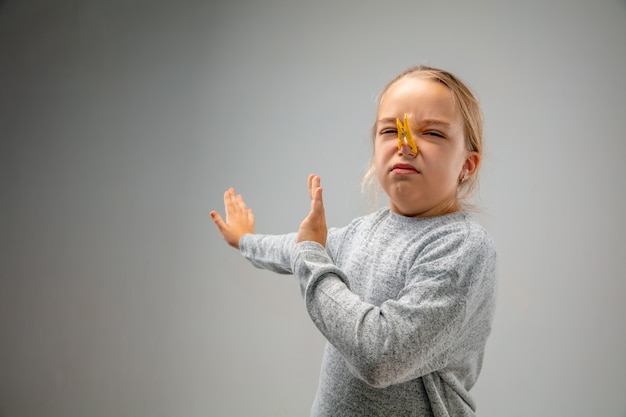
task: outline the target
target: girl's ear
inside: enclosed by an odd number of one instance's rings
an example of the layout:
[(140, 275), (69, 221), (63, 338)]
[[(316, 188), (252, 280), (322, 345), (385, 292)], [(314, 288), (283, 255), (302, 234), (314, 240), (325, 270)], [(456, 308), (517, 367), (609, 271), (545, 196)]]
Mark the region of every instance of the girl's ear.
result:
[(463, 165), (462, 176), (468, 178), (474, 175), (478, 168), (481, 161), (480, 155), (474, 151), (469, 152)]

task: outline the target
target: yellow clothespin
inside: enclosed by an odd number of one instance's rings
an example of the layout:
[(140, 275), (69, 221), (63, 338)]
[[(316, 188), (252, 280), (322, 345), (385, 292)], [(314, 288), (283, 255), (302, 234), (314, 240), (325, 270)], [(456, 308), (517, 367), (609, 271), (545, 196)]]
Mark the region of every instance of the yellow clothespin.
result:
[(418, 149), (412, 135), (408, 120), (408, 116), (405, 112), (403, 125), (399, 118), (396, 119), (397, 124), (398, 142), (398, 149), (400, 151), (406, 140), (408, 145), (411, 149), (414, 155), (417, 155)]

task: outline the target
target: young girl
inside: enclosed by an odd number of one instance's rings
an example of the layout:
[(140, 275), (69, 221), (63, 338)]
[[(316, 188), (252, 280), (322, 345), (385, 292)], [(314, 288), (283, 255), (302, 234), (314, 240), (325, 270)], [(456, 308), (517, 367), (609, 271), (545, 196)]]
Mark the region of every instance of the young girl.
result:
[(484, 229), (471, 219), (463, 203), (475, 185), (482, 155), (482, 121), (478, 103), (470, 91), (458, 78), (446, 71), (422, 66), (406, 70), (390, 82), (381, 93), (373, 133), (373, 154), (367, 180), (375, 177), (389, 199), (389, 207), (354, 220), (346, 227), (327, 230), (319, 177), (312, 175), (307, 179), (312, 208), (296, 233), (278, 236), (254, 234), (254, 215), (232, 188), (224, 194), (226, 221), (214, 210), (211, 216), (223, 238), (257, 267), (294, 275), (299, 282), (308, 313), (319, 330), (327, 340), (317, 394), (311, 411), (311, 416), (473, 416), (477, 407), (469, 392), (477, 380), (494, 313), (496, 256), (493, 243)]

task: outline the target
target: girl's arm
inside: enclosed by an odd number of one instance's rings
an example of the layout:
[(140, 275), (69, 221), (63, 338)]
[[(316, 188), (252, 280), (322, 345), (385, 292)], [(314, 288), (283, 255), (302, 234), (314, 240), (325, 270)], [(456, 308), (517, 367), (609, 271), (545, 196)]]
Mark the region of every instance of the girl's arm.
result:
[(420, 262), (411, 269), (409, 281), (396, 299), (391, 299), (377, 306), (364, 301), (350, 290), (347, 279), (317, 243), (307, 242), (300, 243), (294, 252), (293, 270), (300, 283), (309, 315), (327, 340), (340, 352), (354, 375), (371, 385), (380, 388), (404, 382), (444, 368), (470, 367), (477, 372), (480, 367), (481, 352), (490, 330), (495, 292), (493, 248), (481, 246), (481, 242), (461, 244), (461, 239), (447, 243), (444, 251), (449, 254), (444, 258), (434, 256), (429, 260)]
[(211, 217), (223, 238), (232, 247), (240, 250), (243, 255), (256, 267), (280, 273), (291, 274), (291, 255), (295, 242), (295, 234), (274, 236), (270, 235), (259, 235), (254, 233), (255, 218), (252, 210), (247, 207), (241, 195), (235, 193), (234, 188), (229, 188), (224, 194), (224, 203), (226, 220), (224, 220), (218, 212), (214, 210), (210, 212)]
[(295, 233), (283, 235), (260, 235), (254, 233), (255, 218), (251, 209), (247, 207), (241, 195), (235, 193), (234, 189), (230, 188), (224, 193), (225, 221), (216, 210), (210, 212), (211, 217), (223, 238), (232, 247), (240, 250), (243, 255), (256, 267), (273, 271), (278, 273), (291, 274), (292, 255), (297, 240), (313, 240), (324, 245), (326, 240), (327, 231), (321, 199), (321, 191), (319, 177), (312, 175), (309, 178), (309, 192), (314, 210), (309, 215), (303, 222), (297, 237)]
[[(240, 241), (243, 236), (247, 234), (254, 234), (255, 217), (252, 210), (246, 206), (242, 196), (236, 193), (231, 186), (224, 194), (224, 201), (226, 216), (225, 221), (217, 211), (213, 210), (209, 213), (211, 217), (225, 241), (231, 246), (240, 250)], [(307, 241), (314, 241), (324, 246), (326, 245), (327, 229), (322, 198), (322, 190), (319, 176), (311, 174), (308, 178), (308, 183), (309, 195), (311, 199), (311, 211), (301, 224), (300, 229), (296, 238), (296, 242)]]

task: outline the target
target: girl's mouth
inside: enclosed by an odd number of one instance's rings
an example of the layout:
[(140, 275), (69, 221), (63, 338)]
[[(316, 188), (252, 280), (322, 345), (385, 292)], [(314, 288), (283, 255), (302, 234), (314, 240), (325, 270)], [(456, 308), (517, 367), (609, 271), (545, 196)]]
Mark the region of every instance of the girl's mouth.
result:
[(393, 165), (391, 171), (392, 172), (396, 174), (403, 175), (405, 175), (416, 174), (420, 172), (413, 166), (409, 164), (402, 163), (398, 163)]

